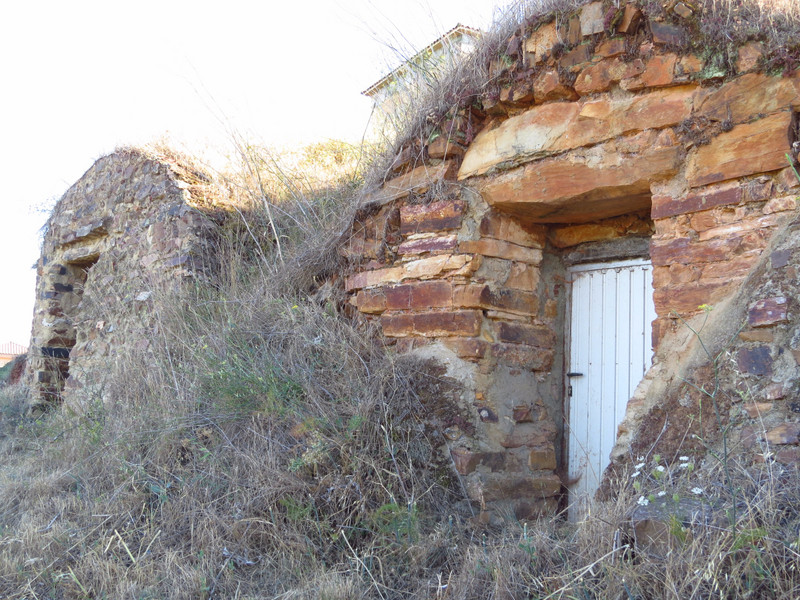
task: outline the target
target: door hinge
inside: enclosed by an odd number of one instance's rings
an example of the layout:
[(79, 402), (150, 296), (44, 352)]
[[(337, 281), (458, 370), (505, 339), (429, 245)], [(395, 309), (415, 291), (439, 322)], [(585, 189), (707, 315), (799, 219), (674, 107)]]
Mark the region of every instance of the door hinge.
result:
[(568, 396), (571, 397), (572, 397), (573, 391), (572, 386), (570, 383), (568, 386)]

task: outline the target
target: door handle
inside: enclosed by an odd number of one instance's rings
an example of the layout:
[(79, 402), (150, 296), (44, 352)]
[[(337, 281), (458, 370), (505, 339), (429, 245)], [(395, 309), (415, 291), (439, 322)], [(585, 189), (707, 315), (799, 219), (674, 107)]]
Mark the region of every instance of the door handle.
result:
[(570, 378), (573, 377), (580, 377), (584, 375), (583, 373), (575, 372), (569, 372), (565, 375)]

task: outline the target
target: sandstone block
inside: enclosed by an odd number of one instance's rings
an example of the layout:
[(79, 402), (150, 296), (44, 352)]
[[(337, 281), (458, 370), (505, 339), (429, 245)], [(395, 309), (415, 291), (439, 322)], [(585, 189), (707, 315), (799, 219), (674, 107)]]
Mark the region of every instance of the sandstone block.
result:
[(467, 475), (475, 470), (479, 466), (483, 466), (487, 468), (491, 471), (502, 471), (505, 460), (505, 452), (477, 452), (468, 450), (464, 448), (453, 448), (450, 453), (455, 468), (460, 475)]
[(785, 153), (790, 152), (789, 143), (789, 129), (791, 125), (791, 112), (784, 111), (747, 124), (739, 125), (730, 131), (721, 134), (712, 140), (710, 144), (697, 148), (689, 158), (687, 169), (687, 179), (691, 187), (695, 187), (757, 173), (775, 171), (783, 168), (786, 163)]
[(762, 327), (775, 325), (775, 324), (788, 321), (788, 306), (786, 297), (778, 296), (759, 300), (752, 305), (748, 312), (748, 324), (752, 327)]
[(445, 161), (438, 165), (421, 165), (407, 173), (394, 178), (385, 183), (381, 189), (369, 195), (365, 200), (365, 204), (377, 204), (382, 205), (407, 196), (412, 193), (422, 193), (436, 183), (453, 178), (457, 168), (454, 161)]
[(675, 174), (681, 162), (681, 150), (677, 148), (653, 148), (635, 156), (621, 156), (615, 152), (615, 145), (611, 142), (598, 150), (590, 160), (586, 155), (572, 154), (539, 161), (500, 175), (480, 186), (483, 197), (492, 207), (522, 216), (531, 222), (583, 223), (646, 209), (650, 207), (650, 186), (652, 182)]
[(772, 343), (774, 340), (774, 333), (772, 330), (757, 329), (757, 330), (739, 332), (739, 338), (746, 342), (757, 342)]
[(555, 427), (548, 419), (534, 423), (522, 423), (513, 425), (513, 427), (502, 435), (499, 441), (500, 445), (506, 448), (533, 447), (545, 447), (552, 444), (552, 441), (555, 435)]
[(553, 348), (555, 344), (555, 333), (547, 326), (530, 325), (514, 322), (500, 322), (495, 325), (495, 334), (498, 341), (506, 343), (523, 344), (544, 349)]
[(795, 196), (784, 196), (786, 197), (773, 198), (768, 201), (765, 205), (762, 212), (765, 214), (771, 214), (786, 211), (794, 211), (797, 207), (797, 200)]
[(387, 310), (423, 310), (429, 308), (445, 308), (452, 305), (452, 287), (450, 283), (445, 281), (426, 281), (417, 283), (383, 288), (381, 292), (384, 297), (384, 302)]
[(525, 51), (535, 55), (535, 61), (538, 63), (543, 61), (545, 57), (549, 54), (555, 44), (559, 42), (559, 36), (554, 21), (541, 27), (531, 34), (525, 44)]
[(482, 219), (479, 230), (481, 235), (523, 246), (535, 248), (544, 248), (546, 233), (542, 226), (524, 226), (516, 219), (502, 213), (491, 211)]
[(698, 97), (696, 105), (696, 114), (717, 121), (729, 120), (734, 124), (747, 122), (761, 115), (766, 115), (789, 108), (793, 101), (797, 101), (797, 91), (792, 81), (788, 78), (769, 76), (759, 73), (750, 73), (737, 78), (712, 91)]
[(542, 259), (542, 250), (537, 248), (529, 248), (506, 242), (489, 238), (477, 240), (470, 240), (462, 241), (459, 246), (459, 252), (478, 254), (483, 256), (500, 258), (528, 263), (538, 265)]
[(737, 366), (741, 372), (758, 376), (770, 376), (772, 373), (772, 360), (770, 347), (765, 345), (740, 348), (737, 354)]
[(455, 235), (442, 236), (410, 240), (403, 242), (398, 248), (398, 252), (403, 255), (418, 254), (451, 250), (455, 248), (457, 244), (457, 240)]
[(528, 500), (540, 498), (548, 498), (556, 495), (560, 492), (561, 486), (560, 479), (555, 475), (529, 476), (510, 473), (491, 473), (483, 476), (482, 494), (472, 493), (472, 489), (468, 487), (470, 498), (476, 501), (483, 500), (489, 502), (499, 500), (522, 498)]
[(750, 42), (738, 48), (738, 57), (736, 63), (736, 70), (740, 73), (744, 73), (752, 70), (756, 68), (764, 53), (764, 47), (762, 43), (758, 42)]
[(554, 153), (604, 141), (629, 132), (676, 125), (690, 116), (695, 88), (691, 85), (671, 90), (664, 90), (625, 99), (602, 98), (580, 102), (562, 102), (536, 106), (503, 122), (498, 128), (482, 130), (467, 151), (458, 176), (461, 179), (486, 173), (498, 166), (506, 167), (549, 156)]
[(559, 64), (562, 69), (574, 70), (581, 65), (590, 61), (592, 56), (591, 47), (587, 44), (582, 44), (567, 53), (559, 60)]
[(384, 335), (388, 337), (399, 337), (416, 336), (429, 337), (456, 336), (473, 337), (479, 334), (483, 317), (480, 311), (460, 310), (462, 311), (451, 311), (405, 314), (381, 314), (381, 323)]
[(747, 402), (742, 404), (742, 408), (750, 419), (758, 419), (772, 410), (773, 406), (772, 402)]
[(648, 60), (643, 74), (627, 79), (623, 79), (620, 84), (621, 88), (626, 90), (635, 91), (647, 88), (663, 87), (675, 84), (675, 74), (677, 59), (676, 54), (668, 54), (653, 57)]
[(448, 138), (450, 132), (444, 132), (444, 134), (439, 136), (427, 146), (427, 152), (429, 157), (435, 159), (445, 159), (463, 156), (464, 152), (464, 148)]
[(584, 6), (580, 13), (580, 19), (581, 35), (584, 37), (604, 32), (604, 14), (602, 2), (593, 2)]
[(789, 444), (796, 444), (800, 443), (800, 423), (785, 423), (774, 428), (767, 432), (766, 437), (767, 441), (772, 444), (784, 445)]
[(650, 25), (653, 42), (658, 45), (663, 45), (681, 47), (685, 44), (686, 36), (685, 32), (682, 28), (662, 22), (651, 21)]
[(443, 340), (444, 345), (453, 351), (460, 358), (471, 360), (475, 360), (482, 359), (485, 355), (489, 344), (485, 340), (474, 338), (449, 338)]
[(578, 94), (564, 79), (561, 75), (558, 70), (552, 69), (548, 70), (543, 70), (535, 79), (533, 85), (534, 97), (537, 103), (542, 103), (560, 100), (574, 100), (578, 98)]
[(460, 228), (461, 220), (464, 209), (464, 201), (439, 201), (428, 204), (404, 205), (400, 210), (400, 230), (403, 235), (415, 233), (435, 232)]
[(626, 42), (624, 37), (617, 37), (615, 38), (607, 39), (600, 43), (600, 44), (595, 51), (596, 55), (604, 58), (608, 58), (623, 55), (626, 51)]
[(555, 450), (551, 447), (543, 449), (531, 449), (529, 457), (529, 468), (534, 471), (541, 470), (553, 470), (557, 469)]
[(496, 343), (491, 346), (492, 353), (501, 363), (534, 371), (547, 371), (552, 367), (554, 354), (552, 350), (543, 350), (542, 348), (526, 346), (521, 344), (514, 344)]
[(635, 33), (641, 21), (642, 13), (638, 7), (631, 3), (626, 5), (626, 6), (621, 20), (617, 27), (617, 32), (625, 34), (631, 34)]
[(502, 288), (493, 288), (488, 285), (476, 284), (455, 287), (453, 295), (453, 306), (468, 308), (478, 308), (500, 310), (516, 314), (533, 315), (538, 311), (538, 297), (531, 292)]
[(660, 289), (654, 290), (654, 302), (657, 314), (661, 316), (668, 316), (674, 311), (681, 315), (688, 315), (698, 312), (701, 305), (706, 304), (713, 305), (728, 294), (730, 287), (736, 281), (722, 280), (724, 281), (699, 282), (690, 284), (678, 285)]
[(510, 267), (508, 276), (503, 284), (509, 288), (530, 291), (534, 291), (538, 286), (540, 275), (540, 271), (536, 266), (514, 262)]
[(386, 298), (382, 290), (360, 290), (355, 297), (355, 303), (358, 310), (363, 313), (372, 314), (378, 314), (386, 311)]
[(717, 206), (737, 204), (743, 200), (743, 192), (741, 186), (735, 184), (722, 187), (717, 187), (690, 194), (683, 198), (675, 198), (663, 196), (653, 196), (651, 215), (654, 220), (692, 212), (705, 211)]
[(416, 260), (397, 266), (360, 272), (347, 277), (345, 281), (345, 290), (350, 291), (393, 283), (399, 283), (406, 279), (423, 279), (435, 277), (444, 273), (453, 274), (458, 274), (475, 269), (478, 265), (474, 258), (466, 255), (460, 254), (452, 255), (448, 254), (433, 256)]

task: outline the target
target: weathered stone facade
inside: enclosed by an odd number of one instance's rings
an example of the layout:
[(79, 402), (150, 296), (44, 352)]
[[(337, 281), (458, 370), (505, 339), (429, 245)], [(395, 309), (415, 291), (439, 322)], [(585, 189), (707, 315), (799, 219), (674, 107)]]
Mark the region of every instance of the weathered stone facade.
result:
[(85, 397), (96, 395), (102, 400), (103, 378), (114, 360), (124, 360), (125, 354), (146, 348), (155, 333), (148, 305), (153, 291), (211, 269), (213, 218), (226, 197), (204, 172), (174, 157), (150, 155), (140, 150), (117, 151), (97, 161), (61, 198), (48, 222), (37, 270), (36, 300), (26, 379), (31, 389), (33, 406), (40, 406), (63, 396), (65, 382), (68, 389), (85, 389)]
[[(357, 310), (379, 323), (398, 349), (438, 357), (467, 387), (459, 402), (474, 415), (472, 422), (443, 424), (450, 454), (474, 501), (510, 510), (519, 518), (556, 508), (561, 493), (565, 451), (565, 314), (570, 285), (566, 267), (583, 262), (648, 256), (652, 262), (656, 321), (652, 324), (657, 363), (631, 402), (614, 457), (617, 465), (658, 435), (653, 410), (670, 395), (663, 381), (651, 385), (667, 368), (677, 389), (688, 365), (702, 363), (682, 321), (703, 316), (701, 305), (721, 305), (741, 291), (778, 231), (797, 218), (798, 180), (786, 156), (795, 161), (796, 112), (800, 107), (800, 76), (758, 73), (759, 46), (741, 52), (736, 72), (725, 77), (705, 68), (702, 57), (682, 50), (689, 29), (669, 23), (649, 22), (633, 4), (621, 10), (611, 31), (601, 2), (586, 5), (566, 22), (536, 24), (510, 38), (502, 56), (487, 67), (492, 81), (474, 104), (452, 110), (435, 129), (403, 146), (384, 185), (367, 198), (343, 252), (353, 263), (345, 285)], [(739, 370), (747, 377), (792, 390), (800, 372), (787, 346), (794, 299), (786, 289), (755, 293), (738, 352)], [(798, 444), (796, 416), (786, 407), (771, 413), (767, 441), (780, 447)], [(760, 400), (743, 408), (749, 417), (768, 407)], [(683, 433), (693, 408), (676, 414)], [(769, 411), (789, 392), (773, 391)], [(725, 322), (732, 317), (721, 309), (713, 318)], [(787, 253), (782, 268), (796, 268)]]

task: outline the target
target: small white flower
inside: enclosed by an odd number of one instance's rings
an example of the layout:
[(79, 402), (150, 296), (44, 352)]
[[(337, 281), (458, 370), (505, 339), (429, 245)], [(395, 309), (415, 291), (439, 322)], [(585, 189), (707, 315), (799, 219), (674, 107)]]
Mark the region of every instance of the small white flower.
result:
[(643, 506), (647, 506), (649, 503), (649, 499), (641, 495), (637, 501), (637, 504)]
[(665, 467), (660, 465), (656, 467), (655, 466), (655, 470), (663, 473), (664, 471), (665, 473)]
[(683, 469), (685, 469), (689, 467), (689, 464), (687, 463), (683, 463), (678, 465), (678, 468)]
[(679, 459), (679, 461), (685, 462), (689, 461), (689, 457), (687, 456), (680, 456)]
[(691, 492), (696, 495), (700, 495), (703, 494), (703, 489), (699, 487), (695, 487), (691, 489)]
[(642, 469), (645, 465), (645, 463), (644, 462), (640, 462), (633, 467), (637, 470), (638, 470)]
[(657, 493), (658, 497), (662, 497), (666, 495), (667, 493), (666, 491), (662, 490)]
[(637, 470), (630, 476), (633, 478), (635, 478), (640, 475), (641, 472)]

